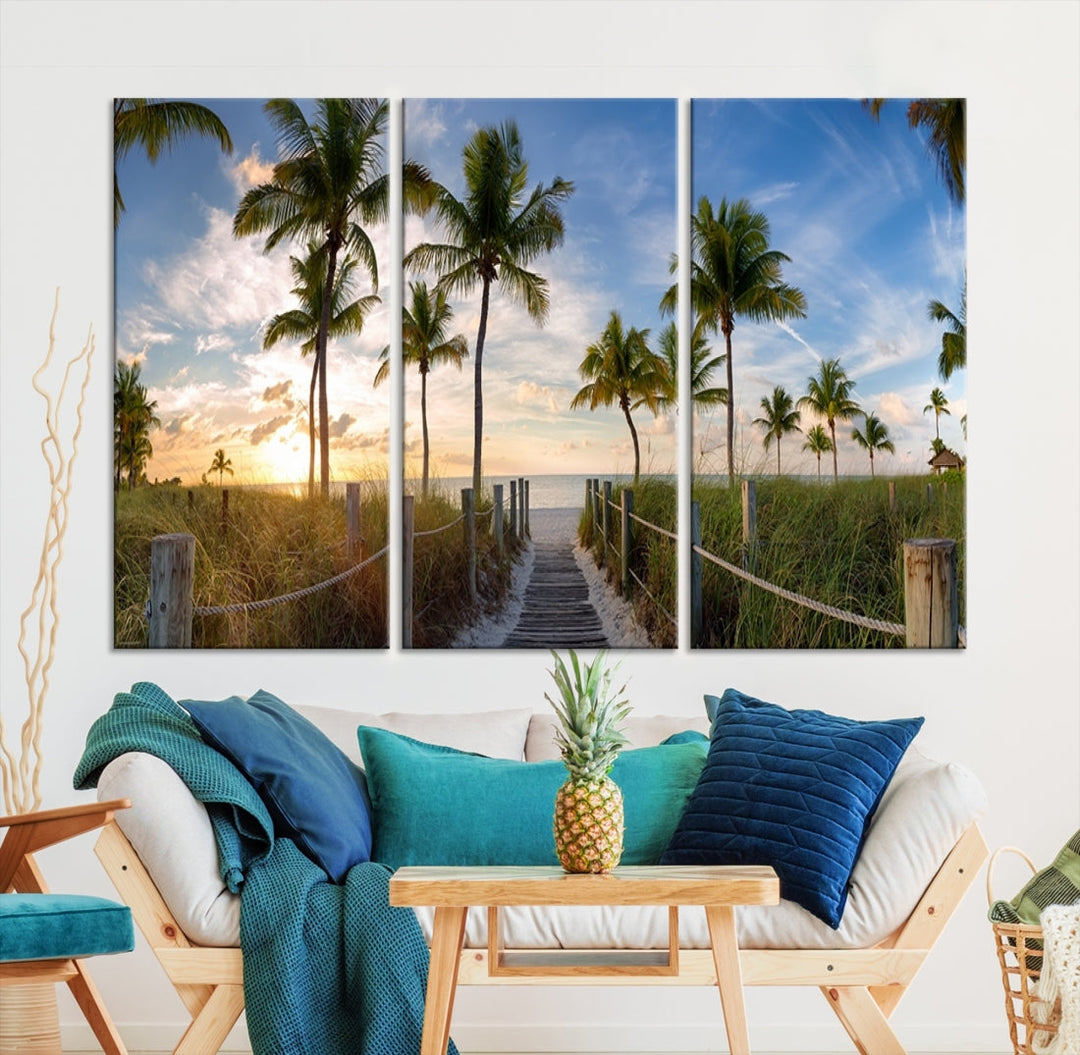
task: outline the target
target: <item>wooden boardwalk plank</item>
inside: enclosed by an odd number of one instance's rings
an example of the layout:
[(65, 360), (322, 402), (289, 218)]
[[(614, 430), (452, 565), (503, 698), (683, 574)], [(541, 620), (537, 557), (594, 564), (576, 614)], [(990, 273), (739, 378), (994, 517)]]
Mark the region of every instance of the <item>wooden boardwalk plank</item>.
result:
[(588, 586), (574, 558), (572, 538), (559, 540), (534, 540), (534, 565), (525, 590), (523, 609), (515, 626), (503, 643), (502, 648), (609, 648), (599, 615), (590, 602)]

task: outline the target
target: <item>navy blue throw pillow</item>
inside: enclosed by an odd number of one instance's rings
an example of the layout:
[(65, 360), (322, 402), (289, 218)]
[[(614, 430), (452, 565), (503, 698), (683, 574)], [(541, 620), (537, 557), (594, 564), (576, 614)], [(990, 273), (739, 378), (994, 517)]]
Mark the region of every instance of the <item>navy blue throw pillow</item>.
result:
[(372, 837), (370, 809), (364, 773), (313, 724), (273, 695), (260, 689), (246, 701), (237, 695), (220, 701), (181, 700), (206, 742), (228, 757), (256, 788), (273, 818), (277, 835), (289, 838), (336, 882), (341, 882), (351, 865), (370, 860)]
[(849, 882), (868, 823), (905, 750), (922, 726), (923, 717), (885, 721), (858, 721), (813, 710), (787, 710), (728, 688), (716, 703), (706, 765), (661, 862), (665, 864), (752, 864), (773, 866), (779, 877), (782, 898), (796, 902), (835, 929), (839, 926), (846, 902)]

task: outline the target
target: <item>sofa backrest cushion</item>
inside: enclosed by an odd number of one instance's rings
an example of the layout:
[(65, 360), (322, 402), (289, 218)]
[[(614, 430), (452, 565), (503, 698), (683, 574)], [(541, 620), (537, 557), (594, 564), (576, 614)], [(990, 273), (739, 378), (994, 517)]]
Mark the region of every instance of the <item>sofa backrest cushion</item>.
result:
[(295, 709), (318, 727), (341, 750), (356, 763), (363, 766), (357, 738), (357, 727), (362, 726), (388, 730), (425, 742), (483, 754), (490, 757), (522, 760), (526, 734), (532, 712), (528, 709), (509, 709), (463, 713), (419, 714), (402, 712), (368, 713), (313, 706), (299, 706)]
[[(675, 715), (632, 715), (622, 726), (630, 748), (639, 748), (659, 745), (673, 734), (688, 730), (693, 730), (708, 735), (711, 726), (707, 718)], [(545, 713), (532, 714), (525, 743), (525, 760), (531, 762), (559, 759), (560, 754), (554, 738), (557, 727), (557, 720), (552, 710)]]
[[(555, 761), (529, 763), (495, 759), (428, 744), (383, 730), (361, 727), (357, 733), (366, 766), (374, 820), (373, 859), (393, 868), (409, 865), (558, 865), (552, 833), (555, 795), (566, 778), (566, 767)], [(626, 827), (623, 864), (655, 864), (671, 836), (705, 762), (703, 743), (684, 743), (621, 752), (610, 774), (623, 792)]]
[(370, 807), (363, 773), (315, 725), (272, 694), (261, 689), (246, 700), (236, 696), (217, 701), (179, 701), (191, 716), (204, 740), (228, 757), (256, 788), (272, 816), (276, 834), (293, 839), (300, 849), (338, 883), (353, 864), (370, 860), (371, 842)]
[(838, 927), (845, 907), (850, 877), (864, 840), (868, 823), (906, 748), (924, 723), (922, 718), (862, 722), (813, 710), (787, 710), (728, 688), (716, 706), (707, 761), (683, 817), (662, 860), (666, 864), (769, 864), (777, 870), (783, 898), (796, 902), (834, 928)]

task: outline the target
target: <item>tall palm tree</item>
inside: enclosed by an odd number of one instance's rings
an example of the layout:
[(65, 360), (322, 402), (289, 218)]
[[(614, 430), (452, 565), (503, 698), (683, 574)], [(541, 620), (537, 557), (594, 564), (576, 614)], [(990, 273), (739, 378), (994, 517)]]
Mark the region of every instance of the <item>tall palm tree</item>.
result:
[(874, 476), (874, 457), (875, 451), (882, 450), (895, 454), (895, 447), (888, 435), (887, 427), (874, 413), (864, 414), (864, 427), (862, 431), (857, 428), (852, 430), (852, 438), (856, 444), (869, 452), (872, 479)]
[(649, 349), (647, 341), (649, 330), (625, 329), (620, 314), (613, 310), (606, 326), (599, 339), (588, 346), (579, 368), (579, 375), (587, 382), (571, 400), (570, 409), (587, 406), (591, 411), (600, 406), (618, 405), (622, 411), (630, 431), (634, 449), (634, 480), (636, 484), (640, 471), (640, 450), (637, 430), (630, 412), (643, 404), (655, 414), (659, 411), (661, 398), (669, 382), (665, 361)]
[(156, 412), (158, 402), (149, 399), (147, 389), (140, 381), (141, 367), (139, 363), (129, 364), (117, 362), (114, 377), (114, 433), (115, 489), (119, 492), (123, 470), (127, 469), (129, 489), (133, 489), (153, 451), (149, 436), (151, 430), (161, 424)]
[(939, 387), (935, 387), (930, 394), (930, 402), (923, 409), (924, 414), (933, 411), (935, 415), (935, 432), (937, 437), (940, 438), (939, 424), (941, 414), (952, 415), (948, 408), (948, 399)]
[[(375, 249), (363, 225), (387, 220), (389, 179), (383, 170), (387, 105), (384, 99), (316, 99), (313, 119), (310, 123), (298, 104), (290, 99), (271, 99), (263, 106), (278, 135), (279, 160), (269, 181), (251, 188), (242, 197), (233, 220), (233, 233), (238, 237), (269, 231), (264, 248), (267, 253), (284, 240), (312, 240), (325, 258), (324, 292), (315, 347), (319, 395), (320, 487), (323, 498), (329, 495), (329, 439), (326, 355), (339, 255), (348, 251), (369, 273), (374, 290), (379, 289)], [(424, 168), (406, 161), (403, 184), (405, 206), (412, 209), (422, 208), (427, 202), (431, 183)]]
[[(713, 372), (724, 362), (724, 355), (713, 356), (709, 345), (698, 327), (692, 333), (690, 353), (691, 387), (691, 402), (695, 409), (699, 407), (710, 408), (727, 403), (727, 389), (710, 385)], [(659, 402), (660, 411), (675, 409), (678, 403), (678, 338), (677, 325), (673, 320), (661, 331), (658, 339), (660, 355), (666, 364), (669, 383)]]
[[(964, 99), (923, 99), (911, 99), (907, 111), (908, 127), (922, 129), (928, 134), (927, 151), (935, 165), (950, 197), (957, 205), (965, 202), (966, 142), (966, 111)], [(878, 120), (886, 99), (863, 99), (863, 106)]]
[(801, 448), (815, 454), (817, 461), (817, 472), (819, 483), (821, 475), (821, 454), (833, 450), (832, 442), (821, 424), (815, 424), (806, 433), (806, 439)]
[[(268, 349), (283, 340), (301, 341), (301, 356), (306, 357), (316, 349), (325, 288), (327, 262), (317, 243), (309, 242), (307, 246), (308, 254), (304, 259), (290, 256), (290, 265), (296, 284), (291, 291), (298, 299), (300, 306), (272, 317), (268, 322), (264, 333), (263, 348)], [(380, 302), (379, 295), (372, 294), (349, 301), (354, 289), (357, 261), (346, 255), (337, 273), (330, 301), (330, 316), (328, 339), (361, 334), (367, 314)], [(317, 354), (313, 360), (308, 406), (309, 444), (309, 498), (315, 496), (315, 447), (316, 443), (315, 394), (319, 372), (319, 359)]]
[(141, 144), (151, 164), (156, 162), (163, 150), (171, 150), (176, 141), (196, 135), (217, 139), (223, 152), (232, 153), (233, 145), (227, 129), (218, 117), (207, 107), (192, 102), (126, 98), (115, 98), (114, 103), (114, 228), (118, 226), (125, 208), (115, 168), (136, 144)]
[[(805, 316), (806, 300), (801, 290), (782, 282), (782, 264), (791, 260), (783, 252), (769, 248), (769, 224), (764, 212), (754, 212), (746, 198), (730, 203), (724, 197), (714, 212), (711, 202), (704, 195), (692, 220), (691, 240), (692, 252), (690, 294), (698, 326), (724, 335), (725, 342), (727, 382), (727, 452), (729, 485), (734, 482), (734, 393), (731, 337), (737, 317), (764, 322)], [(661, 300), (661, 311), (672, 315), (677, 308), (677, 286), (672, 285)], [(677, 269), (677, 260), (672, 260), (672, 270)]]
[(850, 395), (856, 383), (848, 378), (837, 358), (820, 362), (818, 375), (808, 378), (808, 393), (798, 400), (799, 407), (809, 409), (825, 419), (829, 428), (832, 445), (834, 472), (834, 484), (838, 479), (837, 453), (835, 425), (837, 420), (848, 421), (861, 411)]
[(775, 386), (771, 398), (763, 397), (760, 402), (763, 416), (754, 420), (753, 424), (764, 427), (763, 445), (767, 452), (773, 440), (776, 440), (777, 468), (777, 476), (781, 475), (780, 442), (782, 436), (788, 433), (801, 431), (798, 424), (800, 420), (800, 412), (794, 408), (793, 400), (782, 386)]
[(930, 321), (944, 323), (948, 329), (942, 334), (941, 349), (938, 361), (938, 368), (941, 378), (947, 381), (955, 371), (966, 367), (966, 274), (961, 294), (959, 313), (955, 314), (940, 301), (933, 299), (928, 302), (927, 311)]
[(215, 452), (213, 460), (208, 472), (219, 472), (219, 486), (223, 485), (223, 473), (228, 472), (230, 476), (234, 475), (232, 467), (231, 459), (226, 457), (225, 452), (223, 448), (219, 448)]
[[(467, 341), (463, 334), (448, 336), (449, 323), (453, 313), (444, 291), (440, 289), (429, 290), (425, 281), (410, 282), (411, 306), (403, 306), (402, 337), (402, 359), (404, 364), (416, 364), (421, 378), (422, 460), (421, 495), (427, 496), (429, 477), (429, 435), (427, 417), (427, 376), (433, 366), (442, 363), (454, 365), (460, 371), (464, 359), (469, 355)], [(389, 347), (380, 352), (381, 362), (374, 380), (375, 387), (384, 382), (389, 375)]]
[(548, 281), (540, 275), (525, 269), (534, 259), (562, 244), (565, 230), (560, 206), (574, 191), (573, 183), (557, 176), (547, 188), (540, 182), (527, 195), (528, 169), (516, 123), (509, 119), (501, 125), (478, 129), (462, 151), (466, 194), (461, 202), (442, 186), (436, 190), (435, 210), (448, 242), (418, 244), (405, 255), (404, 265), (421, 271), (432, 269), (440, 274), (438, 286), (449, 295), (468, 296), (479, 282), (481, 286), (480, 318), (474, 348), (474, 418), (473, 487), (476, 494), (481, 487), (483, 410), (482, 368), (489, 312), (490, 290), (493, 282), (542, 326), (549, 311)]

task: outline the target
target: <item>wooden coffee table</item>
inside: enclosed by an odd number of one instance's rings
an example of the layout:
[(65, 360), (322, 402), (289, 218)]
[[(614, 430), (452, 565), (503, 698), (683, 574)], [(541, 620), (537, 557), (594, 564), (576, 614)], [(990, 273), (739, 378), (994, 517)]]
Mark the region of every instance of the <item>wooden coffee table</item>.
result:
[[(607, 875), (576, 875), (554, 867), (411, 867), (400, 868), (389, 881), (391, 906), (434, 906), (435, 912), (421, 1055), (446, 1055), (468, 908), (475, 906), (489, 906), (489, 973), (534, 977), (539, 983), (554, 974), (582, 976), (678, 975), (678, 905), (701, 905), (705, 908), (729, 1048), (732, 1055), (750, 1054), (733, 906), (777, 904), (779, 900), (779, 881), (772, 868), (755, 866), (644, 866), (619, 868)], [(669, 949), (643, 952), (598, 951), (594, 954), (572, 953), (573, 961), (556, 951), (505, 951), (500, 935), (499, 908), (506, 906), (542, 906), (547, 905), (602, 906), (669, 906)]]

